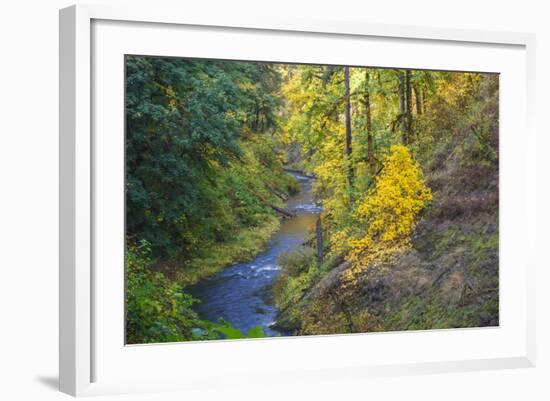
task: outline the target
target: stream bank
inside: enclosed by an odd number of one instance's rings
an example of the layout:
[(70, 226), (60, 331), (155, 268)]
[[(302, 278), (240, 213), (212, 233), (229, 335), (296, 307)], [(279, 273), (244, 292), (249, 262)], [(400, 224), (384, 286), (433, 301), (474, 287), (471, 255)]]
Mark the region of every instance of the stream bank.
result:
[(290, 197), (287, 202), (287, 209), (295, 216), (282, 221), (280, 229), (270, 241), (266, 249), (249, 262), (240, 263), (229, 266), (213, 276), (202, 280), (193, 286), (187, 287), (187, 291), (202, 301), (195, 309), (201, 318), (207, 320), (215, 322), (222, 318), (243, 332), (248, 332), (252, 327), (261, 326), (266, 336), (286, 335), (273, 329), (279, 312), (273, 302), (271, 292), (272, 284), (279, 272), (278, 258), (282, 253), (293, 251), (303, 243), (308, 232), (315, 228), (316, 221), (321, 209), (315, 202), (312, 193), (313, 178), (295, 172), (291, 172), (300, 184), (300, 192), (296, 195)]

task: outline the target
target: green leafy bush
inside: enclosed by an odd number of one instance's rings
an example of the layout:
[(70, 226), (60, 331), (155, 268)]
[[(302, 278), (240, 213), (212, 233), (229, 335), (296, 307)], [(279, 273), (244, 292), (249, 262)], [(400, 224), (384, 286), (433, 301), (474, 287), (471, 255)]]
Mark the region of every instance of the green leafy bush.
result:
[(221, 319), (218, 324), (213, 324), (211, 327), (213, 331), (218, 332), (223, 335), (223, 339), (234, 339), (257, 338), (261, 338), (265, 337), (263, 330), (261, 326), (256, 326), (250, 329), (246, 335), (240, 330), (235, 328), (229, 323)]
[(281, 271), (274, 284), (273, 290), (275, 301), (278, 307), (283, 310), (298, 303), (304, 295), (305, 291), (311, 287), (321, 276), (322, 272), (322, 268), (317, 265), (314, 249), (304, 246), (293, 252), (287, 253), (283, 253), (279, 258), (279, 263), (281, 266)]
[(131, 344), (144, 343), (169, 342), (204, 339), (213, 339), (218, 338), (217, 334), (209, 329), (209, 322), (205, 322), (199, 319), (191, 307), (199, 301), (185, 293), (179, 285), (168, 280), (162, 273), (150, 270), (151, 258), (151, 251), (150, 244), (143, 240), (138, 245), (128, 247), (126, 255), (126, 323), (127, 343)]

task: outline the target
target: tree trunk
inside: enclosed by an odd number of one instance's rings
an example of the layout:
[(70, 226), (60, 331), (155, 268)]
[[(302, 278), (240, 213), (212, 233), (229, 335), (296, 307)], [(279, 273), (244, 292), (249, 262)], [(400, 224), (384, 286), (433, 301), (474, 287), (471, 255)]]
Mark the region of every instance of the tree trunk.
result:
[(400, 109), (400, 121), (399, 121), (402, 133), (402, 143), (406, 145), (407, 143), (407, 130), (403, 129), (404, 125), (405, 111), (405, 76), (403, 72), (399, 70), (399, 87)]
[(422, 99), (422, 94), (420, 89), (415, 85), (413, 88), (416, 102), (416, 111), (417, 115), (421, 115), (423, 114)]
[(285, 217), (290, 218), (297, 216), (293, 213), (278, 207), (271, 204), (267, 204), (267, 206), (271, 207), (271, 208)]
[(412, 110), (412, 98), (411, 75), (411, 70), (407, 69), (406, 72), (406, 109), (407, 107), (406, 113), (407, 137), (408, 135), (407, 143), (411, 143), (413, 138)]
[(350, 90), (350, 69), (347, 65), (344, 70), (345, 94), (345, 119), (346, 141), (346, 153), (348, 160), (349, 165), (348, 170), (348, 179), (350, 186), (353, 182), (353, 169), (351, 157), (352, 153), (352, 143), (351, 120), (351, 113)]
[(368, 69), (366, 69), (365, 77), (366, 83), (365, 100), (366, 123), (367, 135), (367, 156), (369, 164), (369, 168), (371, 176), (374, 179), (376, 172), (375, 160), (374, 155), (374, 149), (372, 127), (371, 110), (370, 97), (369, 84), (370, 78)]
[(421, 104), (422, 112), (424, 113), (426, 110), (426, 98), (424, 90), (421, 89), (420, 91), (421, 97)]
[(256, 100), (255, 107), (255, 117), (253, 125), (253, 131), (258, 133), (259, 125), (260, 110), (258, 102)]
[(319, 216), (316, 223), (316, 235), (317, 257), (317, 262), (320, 267), (323, 261), (323, 239), (322, 226), (321, 217)]

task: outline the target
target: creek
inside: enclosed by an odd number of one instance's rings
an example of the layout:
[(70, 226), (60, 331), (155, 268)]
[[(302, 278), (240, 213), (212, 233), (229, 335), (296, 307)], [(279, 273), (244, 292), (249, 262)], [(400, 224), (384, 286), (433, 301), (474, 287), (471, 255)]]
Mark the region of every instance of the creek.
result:
[(287, 202), (287, 210), (293, 213), (294, 217), (283, 219), (279, 230), (270, 241), (265, 250), (260, 253), (251, 261), (232, 265), (225, 268), (217, 274), (201, 281), (195, 285), (186, 289), (192, 294), (203, 302), (194, 307), (201, 318), (207, 320), (215, 322), (222, 318), (244, 333), (256, 326), (262, 326), (265, 336), (284, 335), (288, 333), (277, 332), (273, 327), (278, 315), (278, 310), (273, 301), (272, 292), (272, 285), (280, 270), (278, 259), (282, 253), (293, 251), (303, 243), (308, 232), (314, 229), (321, 208), (316, 204), (312, 194), (312, 185), (313, 179), (297, 173), (290, 173), (299, 181), (301, 190), (298, 194), (289, 198)]

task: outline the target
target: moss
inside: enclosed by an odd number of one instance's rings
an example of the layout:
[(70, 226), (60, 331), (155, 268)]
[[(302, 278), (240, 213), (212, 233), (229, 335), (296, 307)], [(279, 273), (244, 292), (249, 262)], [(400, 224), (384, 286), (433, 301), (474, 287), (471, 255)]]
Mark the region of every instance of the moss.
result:
[(487, 233), (484, 226), (467, 225), (461, 226), (457, 225), (453, 225), (442, 229), (434, 230), (421, 234), (414, 239), (413, 244), (414, 248), (423, 254), (431, 260), (435, 260), (446, 254), (452, 249), (463, 247), (469, 252), (469, 262), (476, 265), (486, 256), (487, 252), (498, 250), (499, 244), (499, 239), (498, 232)]
[[(463, 275), (459, 282), (459, 286), (453, 290), (458, 302), (449, 302), (444, 285), (444, 279), (430, 290), (421, 294), (410, 297), (390, 308), (393, 312), (383, 320), (388, 330), (411, 330), (490, 326), (498, 325), (499, 317), (498, 282), (498, 259), (499, 239), (498, 232), (487, 234), (485, 228), (470, 225), (468, 233), (456, 226), (439, 231), (434, 231), (417, 244), (417, 249), (428, 255), (439, 271), (461, 271)], [(462, 257), (458, 259), (446, 258), (451, 253)], [(456, 260), (462, 261), (459, 265)]]
[(435, 329), (458, 328), (492, 326), (498, 325), (498, 300), (492, 299), (482, 303), (471, 304), (462, 306), (454, 306), (443, 303), (443, 298), (439, 295), (437, 290), (433, 290), (423, 296), (412, 297), (405, 300), (397, 311), (383, 319), (383, 327), (387, 330), (414, 330)]
[(498, 233), (494, 233), (491, 235), (472, 235), (467, 237), (468, 246), (470, 250), (470, 254), (469, 261), (471, 265), (477, 266), (483, 263), (491, 252), (498, 252), (499, 246), (499, 237)]
[(429, 260), (434, 260), (439, 258), (448, 252), (449, 249), (464, 241), (465, 237), (461, 232), (458, 227), (453, 226), (439, 230), (431, 230), (426, 234), (421, 234), (420, 236), (416, 237), (413, 243), (414, 248), (420, 252), (424, 253)]

